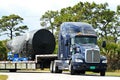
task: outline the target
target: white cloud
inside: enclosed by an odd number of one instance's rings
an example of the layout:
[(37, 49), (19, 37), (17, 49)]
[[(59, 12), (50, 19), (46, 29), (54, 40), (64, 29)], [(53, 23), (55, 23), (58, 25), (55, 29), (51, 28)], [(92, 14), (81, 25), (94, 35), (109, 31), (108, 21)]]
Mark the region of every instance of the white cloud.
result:
[(0, 12), (4, 13), (1, 15), (0, 16), (12, 14), (16, 14), (24, 18), (24, 23), (28, 25), (28, 26), (32, 26), (29, 28), (33, 29), (31, 28), (38, 28), (40, 25), (39, 20), (42, 14), (43, 15), (46, 11), (51, 10), (59, 10), (64, 7), (71, 6), (80, 1), (78, 0), (69, 0), (71, 1), (67, 0), (59, 0), (61, 1), (55, 0), (0, 0), (0, 7), (1, 5), (0, 9), (1, 10), (1, 9), (4, 10), (3, 12), (1, 11)]
[[(48, 10), (57, 10), (62, 8), (65, 7), (72, 5), (75, 5), (73, 4), (79, 2), (79, 0), (69, 0), (71, 1), (67, 0), (59, 0), (61, 1), (55, 0), (0, 0), (0, 6), (4, 9), (8, 10), (8, 12), (20, 11), (18, 10), (23, 9), (25, 9), (31, 12), (32, 13), (37, 13), (35, 12), (42, 13)], [(17, 11), (16, 9), (17, 7)]]

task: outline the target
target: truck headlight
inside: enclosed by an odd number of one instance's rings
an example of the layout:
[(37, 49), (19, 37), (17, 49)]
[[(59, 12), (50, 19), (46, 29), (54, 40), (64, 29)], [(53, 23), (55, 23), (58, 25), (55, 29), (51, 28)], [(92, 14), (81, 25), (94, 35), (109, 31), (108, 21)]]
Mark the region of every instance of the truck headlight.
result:
[(107, 63), (107, 60), (103, 60), (102, 63)]
[(75, 62), (81, 62), (82, 64), (83, 60), (79, 59), (75, 59)]

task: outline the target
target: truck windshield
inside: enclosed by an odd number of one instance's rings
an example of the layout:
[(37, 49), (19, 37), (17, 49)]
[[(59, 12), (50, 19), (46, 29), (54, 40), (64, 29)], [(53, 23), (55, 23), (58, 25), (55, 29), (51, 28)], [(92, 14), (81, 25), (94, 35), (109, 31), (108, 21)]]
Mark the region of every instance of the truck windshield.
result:
[(75, 43), (78, 44), (97, 44), (97, 37), (93, 36), (76, 36), (75, 39)]

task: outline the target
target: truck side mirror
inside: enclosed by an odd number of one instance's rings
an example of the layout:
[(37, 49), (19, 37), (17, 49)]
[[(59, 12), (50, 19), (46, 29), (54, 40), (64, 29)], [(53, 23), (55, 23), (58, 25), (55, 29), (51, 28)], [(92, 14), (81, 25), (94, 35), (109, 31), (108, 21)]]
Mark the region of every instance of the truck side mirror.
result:
[(102, 43), (102, 47), (105, 48), (106, 46), (106, 41), (103, 41)]

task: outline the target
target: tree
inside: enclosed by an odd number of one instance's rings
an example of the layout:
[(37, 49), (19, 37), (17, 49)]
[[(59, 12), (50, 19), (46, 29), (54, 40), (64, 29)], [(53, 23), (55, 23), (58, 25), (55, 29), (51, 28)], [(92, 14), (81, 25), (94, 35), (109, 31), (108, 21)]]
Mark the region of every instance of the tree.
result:
[(59, 27), (62, 22), (67, 22), (71, 21), (75, 22), (73, 21), (78, 22), (85, 22), (89, 23), (96, 29), (98, 34), (99, 34), (99, 37), (105, 37), (106, 41), (107, 40), (109, 39), (106, 37), (110, 36), (114, 37), (114, 42), (117, 42), (117, 40), (120, 35), (118, 32), (118, 26), (120, 26), (120, 20), (117, 13), (119, 13), (119, 5), (116, 12), (109, 9), (108, 8), (109, 4), (108, 6), (108, 3), (101, 4), (97, 4), (93, 2), (93, 3), (86, 2), (82, 3), (84, 2), (79, 2), (79, 3), (73, 6), (74, 7), (69, 7), (61, 9), (58, 16), (56, 16), (54, 20), (55, 20), (56, 27)]
[(2, 60), (6, 59), (7, 55), (7, 51), (6, 44), (5, 46), (6, 41), (0, 41), (0, 60)]
[(113, 11), (109, 9), (107, 9), (108, 4), (106, 3), (107, 4), (102, 4), (98, 6), (97, 7), (97, 8), (94, 13), (95, 19), (95, 21), (91, 24), (95, 25), (93, 26), (98, 29), (98, 31), (99, 37), (103, 37), (107, 40), (109, 40), (108, 36), (109, 38), (109, 36), (114, 37), (114, 42), (116, 43), (117, 42), (117, 38), (120, 36), (117, 29), (120, 24), (118, 23), (120, 23), (119, 20), (118, 15), (117, 17), (117, 12)]
[[(118, 5), (117, 8), (117, 14), (120, 15), (120, 5)], [(120, 17), (120, 16), (119, 15), (119, 17)]]
[[(16, 26), (19, 25), (20, 23), (22, 23), (23, 20), (23, 18), (21, 18), (20, 16), (14, 14), (12, 14), (8, 16), (2, 16), (2, 18), (0, 19), (0, 29), (1, 29), (1, 31), (5, 32), (4, 34), (7, 34), (10, 37), (11, 40), (13, 38), (13, 36), (17, 36), (20, 35), (20, 33), (24, 33), (24, 30), (27, 30), (29, 28), (26, 25), (23, 25), (23, 26)], [(5, 32), (6, 30), (7, 32)], [(9, 31), (9, 32), (8, 32)]]
[(53, 21), (54, 23), (54, 19), (58, 14), (58, 12), (56, 11), (48, 11), (46, 12), (44, 13), (46, 14), (42, 15), (42, 17), (40, 19), (41, 23), (40, 24), (41, 26), (46, 27), (49, 29), (51, 29), (53, 34), (54, 34), (54, 29), (55, 29), (54, 25)]

